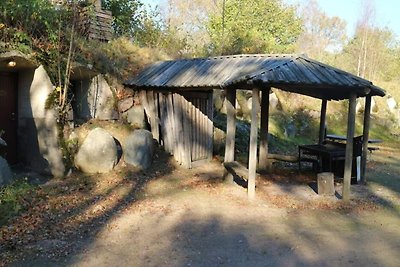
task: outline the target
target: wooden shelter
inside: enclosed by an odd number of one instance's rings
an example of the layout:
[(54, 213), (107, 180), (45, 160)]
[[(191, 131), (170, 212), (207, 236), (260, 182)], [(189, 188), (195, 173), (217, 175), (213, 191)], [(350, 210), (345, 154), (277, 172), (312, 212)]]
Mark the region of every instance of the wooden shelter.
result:
[[(271, 87), (316, 98), (321, 99), (321, 108), (319, 142), (323, 141), (327, 104), (329, 100), (349, 100), (347, 135), (344, 174), (343, 199), (348, 200), (350, 196), (350, 187), (355, 119), (356, 98), (365, 97), (364, 127), (363, 131), (362, 178), (365, 182), (366, 157), (369, 134), (369, 126), (371, 102), (371, 96), (384, 96), (385, 92), (371, 82), (349, 73), (301, 55), (234, 55), (229, 56), (195, 59), (187, 59), (159, 62), (142, 71), (137, 77), (127, 81), (126, 85), (138, 89), (165, 94), (183, 94), (187, 92), (206, 92), (210, 93), (212, 89), (222, 89), (226, 91), (227, 121), (225, 156), (225, 163), (233, 162), (235, 158), (235, 107), (236, 89), (243, 89), (252, 90), (252, 114), (249, 152), (248, 181), (248, 195), (251, 200), (255, 194), (255, 183), (257, 160), (257, 145), (259, 120), (258, 115), (261, 107), (260, 143), (259, 152), (259, 169), (267, 168), (268, 160), (268, 138), (269, 94)], [(179, 101), (173, 103), (173, 109), (181, 116), (181, 110)], [(186, 110), (186, 116), (181, 117), (188, 121), (193, 120), (193, 115)], [(190, 135), (178, 140), (178, 144), (190, 139)], [(210, 136), (210, 132), (206, 132), (206, 136)], [(262, 94), (260, 101), (260, 90)]]

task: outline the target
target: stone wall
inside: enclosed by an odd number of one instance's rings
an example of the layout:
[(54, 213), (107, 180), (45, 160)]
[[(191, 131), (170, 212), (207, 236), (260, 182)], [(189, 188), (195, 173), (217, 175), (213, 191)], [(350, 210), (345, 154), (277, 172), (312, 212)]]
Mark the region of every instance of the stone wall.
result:
[(98, 75), (90, 79), (77, 80), (73, 82), (74, 100), (73, 99), (74, 118), (76, 122), (85, 122), (91, 119), (107, 120), (118, 119), (118, 115), (112, 90), (102, 75)]

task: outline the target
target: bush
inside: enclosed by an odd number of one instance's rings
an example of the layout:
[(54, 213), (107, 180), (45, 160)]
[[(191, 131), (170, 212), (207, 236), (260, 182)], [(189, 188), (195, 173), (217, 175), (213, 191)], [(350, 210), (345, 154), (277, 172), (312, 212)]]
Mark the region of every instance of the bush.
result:
[(8, 220), (26, 210), (28, 202), (27, 202), (26, 198), (29, 194), (35, 187), (31, 185), (24, 179), (15, 181), (15, 182), (5, 187), (0, 190), (0, 226), (7, 224)]

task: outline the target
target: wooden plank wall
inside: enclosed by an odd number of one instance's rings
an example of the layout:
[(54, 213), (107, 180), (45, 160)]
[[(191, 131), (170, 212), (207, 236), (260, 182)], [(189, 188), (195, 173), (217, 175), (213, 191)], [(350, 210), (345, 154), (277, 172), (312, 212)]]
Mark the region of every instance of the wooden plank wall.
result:
[(187, 168), (191, 168), (193, 162), (204, 160), (209, 160), (212, 158), (213, 144), (213, 120), (212, 122), (213, 113), (212, 92), (202, 93), (194, 93), (194, 92), (178, 94), (179, 93), (155, 93), (152, 91), (141, 91), (140, 94), (141, 101), (144, 107), (153, 136), (164, 148), (167, 152), (174, 156), (175, 160)]
[(100, 9), (99, 7), (85, 7), (80, 10), (79, 15), (79, 28), (83, 36), (91, 40), (98, 40), (106, 42), (112, 39), (113, 34), (112, 27), (112, 13), (109, 11)]

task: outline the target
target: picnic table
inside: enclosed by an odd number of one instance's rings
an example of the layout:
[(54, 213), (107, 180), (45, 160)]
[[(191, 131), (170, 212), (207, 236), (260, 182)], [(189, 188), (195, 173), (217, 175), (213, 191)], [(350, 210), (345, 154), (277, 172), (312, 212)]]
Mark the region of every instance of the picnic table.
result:
[[(326, 140), (321, 144), (303, 145), (299, 145), (298, 150), (298, 159), (299, 169), (300, 171), (302, 162), (312, 162), (315, 170), (319, 172), (325, 171), (329, 172), (333, 172), (341, 176), (342, 174), (345, 158), (346, 143), (347, 137), (333, 134), (326, 134)], [(354, 176), (356, 176), (359, 181), (363, 139), (361, 135), (353, 138), (353, 164)], [(369, 139), (367, 143), (374, 144), (382, 143), (382, 140), (376, 139)], [(368, 147), (369, 152), (376, 150), (379, 148), (373, 147)]]
[(298, 151), (298, 157), (299, 171), (301, 168), (301, 162), (311, 162), (317, 165), (316, 169), (320, 172), (323, 171), (329, 171), (329, 172), (333, 171), (333, 162), (339, 160), (344, 160), (345, 156), (345, 145), (340, 143), (335, 144), (333, 143), (329, 143), (325, 144), (300, 145), (299, 144)]
[[(327, 139), (335, 141), (346, 141), (347, 139), (347, 137), (345, 136), (332, 134), (328, 134), (324, 137)], [(383, 141), (379, 139), (368, 139), (368, 143), (373, 144), (382, 143)]]

